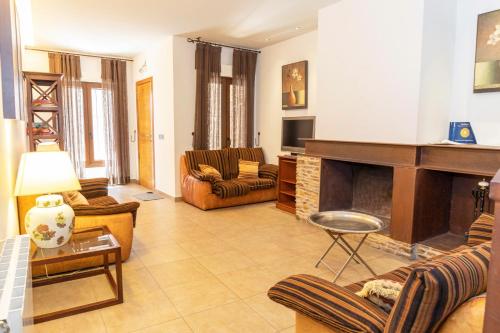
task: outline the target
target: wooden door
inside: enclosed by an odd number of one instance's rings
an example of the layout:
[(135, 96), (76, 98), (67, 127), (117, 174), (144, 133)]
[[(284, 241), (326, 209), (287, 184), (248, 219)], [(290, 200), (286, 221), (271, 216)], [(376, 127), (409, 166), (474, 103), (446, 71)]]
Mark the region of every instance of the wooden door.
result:
[(154, 189), (154, 143), (153, 98), (153, 82), (151, 78), (136, 82), (137, 126), (138, 157), (139, 161), (139, 184), (150, 189)]

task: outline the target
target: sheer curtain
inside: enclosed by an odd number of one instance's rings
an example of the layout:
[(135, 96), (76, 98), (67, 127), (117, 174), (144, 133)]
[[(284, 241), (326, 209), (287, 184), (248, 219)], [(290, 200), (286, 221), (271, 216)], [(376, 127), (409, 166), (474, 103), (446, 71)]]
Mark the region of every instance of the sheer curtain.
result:
[(198, 43), (196, 47), (195, 59), (196, 79), (196, 101), (193, 149), (221, 149), (221, 78), (220, 74), (221, 68), (221, 47), (217, 47), (202, 43)]
[(83, 93), (80, 79), (81, 75), (80, 60), (79, 56), (56, 53), (48, 53), (49, 65), (51, 73), (60, 73), (64, 74), (62, 81), (63, 103), (63, 122), (64, 146), (66, 151), (68, 152), (73, 163), (78, 177), (83, 178), (85, 166), (85, 148), (84, 144), (85, 140), (83, 98)]
[(230, 138), (232, 147), (254, 147), (254, 113), (255, 75), (257, 56), (256, 52), (247, 51), (235, 49), (233, 53), (232, 104), (232, 111), (230, 115)]
[(130, 166), (128, 136), (128, 119), (127, 96), (126, 61), (110, 59), (101, 59), (101, 71), (103, 94), (103, 102), (106, 155), (105, 166), (107, 176), (110, 180), (110, 184), (126, 184), (130, 182)]

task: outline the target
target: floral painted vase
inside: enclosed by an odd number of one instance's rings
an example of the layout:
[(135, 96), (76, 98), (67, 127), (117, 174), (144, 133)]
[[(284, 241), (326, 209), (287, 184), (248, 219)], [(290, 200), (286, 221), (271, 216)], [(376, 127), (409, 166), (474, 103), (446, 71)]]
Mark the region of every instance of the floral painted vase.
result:
[(53, 248), (61, 246), (67, 243), (71, 237), (74, 226), (74, 213), (72, 209), (69, 205), (65, 204), (61, 195), (46, 195), (36, 198), (36, 205), (27, 212), (25, 220), (25, 227), (27, 232), (38, 247), (43, 248)]

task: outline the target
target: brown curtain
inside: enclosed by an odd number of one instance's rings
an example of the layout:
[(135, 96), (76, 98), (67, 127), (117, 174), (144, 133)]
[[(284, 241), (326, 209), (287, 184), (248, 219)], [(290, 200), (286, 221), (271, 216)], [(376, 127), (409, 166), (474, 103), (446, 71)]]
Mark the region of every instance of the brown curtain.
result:
[(196, 79), (196, 98), (195, 119), (193, 145), (193, 149), (220, 149), (222, 140), (221, 133), (221, 79), (220, 75), (221, 69), (221, 47), (217, 47), (206, 44), (198, 43), (196, 47), (195, 59)]
[(255, 83), (255, 76), (257, 57), (257, 53), (255, 52), (234, 49), (233, 54), (233, 65), (232, 70), (233, 74), (232, 83), (233, 88), (232, 97), (232, 111), (230, 117), (230, 138), (232, 147), (254, 147), (254, 105)]
[(103, 89), (103, 104), (106, 134), (105, 132), (106, 144), (106, 158), (105, 165), (107, 174), (111, 184), (125, 184), (130, 182), (130, 167), (128, 135), (128, 118), (127, 95), (127, 86), (126, 61), (110, 59), (101, 59), (101, 73)]
[(83, 93), (80, 79), (81, 79), (80, 56), (56, 53), (48, 53), (50, 73), (63, 73), (62, 83), (63, 103), (63, 122), (64, 146), (66, 151), (68, 152), (73, 163), (78, 177), (84, 177), (85, 162), (84, 127)]

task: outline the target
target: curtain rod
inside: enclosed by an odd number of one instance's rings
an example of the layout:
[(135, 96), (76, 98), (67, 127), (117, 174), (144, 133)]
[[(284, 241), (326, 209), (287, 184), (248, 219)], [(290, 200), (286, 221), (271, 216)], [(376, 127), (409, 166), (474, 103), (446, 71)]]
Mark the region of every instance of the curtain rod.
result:
[(25, 46), (26, 51), (27, 50), (38, 51), (56, 53), (67, 54), (81, 56), (99, 58), (112, 59), (126, 61), (133, 61), (133, 59), (124, 57), (106, 56), (95, 54), (89, 53), (85, 53), (69, 51), (60, 50), (48, 49)]
[(192, 38), (187, 38), (187, 42), (192, 43), (198, 43), (211, 45), (216, 46), (231, 48), (233, 49), (247, 51), (257, 53), (261, 53), (261, 51), (252, 49), (243, 48), (229, 45), (212, 42), (205, 41), (201, 40), (201, 37), (198, 37), (194, 39)]

